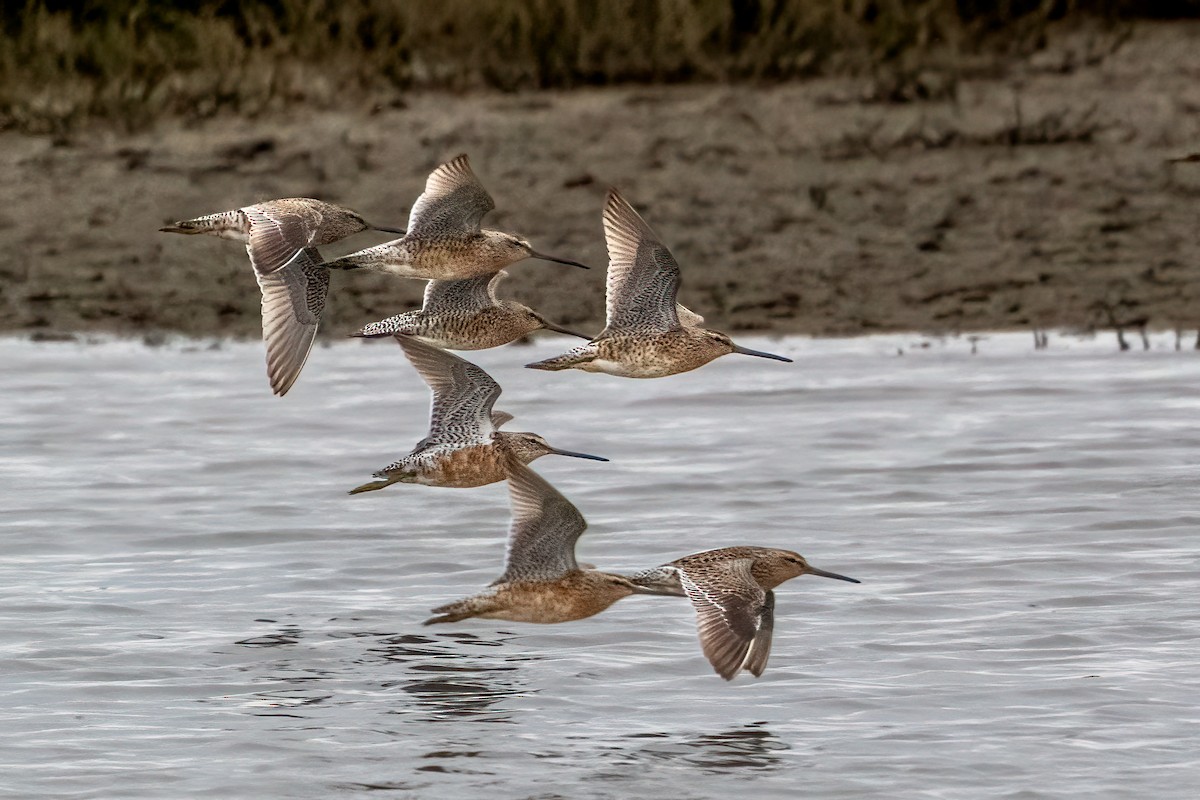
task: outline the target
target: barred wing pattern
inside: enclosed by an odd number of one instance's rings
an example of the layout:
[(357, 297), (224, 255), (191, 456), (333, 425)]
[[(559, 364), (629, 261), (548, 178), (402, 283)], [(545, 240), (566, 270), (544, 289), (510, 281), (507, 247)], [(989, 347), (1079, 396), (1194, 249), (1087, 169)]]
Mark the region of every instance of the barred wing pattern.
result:
[(407, 235), (416, 237), (433, 236), (443, 233), (479, 233), (482, 217), (495, 208), (493, 199), (473, 173), (467, 156), (463, 154), (436, 168), (427, 179), (425, 190), (418, 198), (411, 209)]
[(763, 590), (751, 573), (753, 559), (744, 558), (709, 564), (679, 567), (681, 584), (697, 613), (698, 632), (703, 652), (719, 675), (729, 681), (745, 666), (757, 668), (756, 677), (765, 667), (769, 653), (773, 619), (774, 595)]
[(492, 406), (501, 392), (500, 386), (481, 368), (442, 349), (399, 333), (396, 338), (409, 359), (432, 390), (429, 433), (423, 444), (456, 443), (489, 443), (495, 430), (492, 418)]
[(680, 269), (670, 252), (640, 216), (616, 190), (612, 188), (608, 195), (603, 214), (606, 242), (609, 255), (606, 294), (607, 327), (611, 329), (662, 332), (680, 327), (676, 298), (680, 281)]
[(459, 280), (430, 280), (425, 289), (422, 310), (431, 313), (442, 311), (477, 312), (497, 304), (495, 296), (495, 286), (508, 275), (503, 270), (492, 275), (487, 275)]
[(512, 519), (509, 533), (505, 572), (500, 581), (552, 581), (578, 569), (574, 551), (576, 542), (586, 528), (586, 522), (578, 509), (551, 485), (510, 453), (506, 459)]

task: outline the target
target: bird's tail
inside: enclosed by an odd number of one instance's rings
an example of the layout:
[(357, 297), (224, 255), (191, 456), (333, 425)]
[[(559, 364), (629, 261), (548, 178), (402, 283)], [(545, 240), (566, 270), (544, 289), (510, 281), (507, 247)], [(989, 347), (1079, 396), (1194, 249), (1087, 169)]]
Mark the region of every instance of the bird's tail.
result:
[(682, 596), (686, 595), (682, 588), (677, 568), (669, 566), (661, 566), (640, 571), (627, 577), (635, 587), (635, 592), (639, 594)]
[(594, 351), (585, 346), (571, 350), (559, 356), (524, 365), (528, 368), (550, 371), (559, 371), (572, 368), (589, 362), (595, 359), (596, 355)]
[(240, 212), (235, 210), (207, 215), (188, 220), (178, 221), (160, 228), (159, 232), (167, 232), (192, 235), (206, 233), (220, 234), (227, 233), (245, 233), (245, 222)]
[(323, 262), (322, 266), (328, 269), (352, 270), (361, 268), (365, 265), (357, 261), (345, 257)]
[(398, 482), (405, 482), (407, 478), (411, 477), (411, 473), (407, 472), (398, 472), (390, 474), (384, 473), (384, 478), (381, 480), (373, 481), (359, 486), (349, 491), (348, 494), (352, 495), (366, 492), (379, 490)]
[(393, 335), (397, 333), (410, 334), (410, 329), (401, 323), (406, 314), (400, 314), (381, 321), (370, 323), (351, 335), (355, 337), (366, 338), (376, 338)]
[(476, 607), (477, 604), (473, 602), (474, 598), (468, 598), (432, 609), (433, 613), (437, 615), (426, 620), (421, 624), (427, 625), (456, 622), (476, 616), (480, 609)]

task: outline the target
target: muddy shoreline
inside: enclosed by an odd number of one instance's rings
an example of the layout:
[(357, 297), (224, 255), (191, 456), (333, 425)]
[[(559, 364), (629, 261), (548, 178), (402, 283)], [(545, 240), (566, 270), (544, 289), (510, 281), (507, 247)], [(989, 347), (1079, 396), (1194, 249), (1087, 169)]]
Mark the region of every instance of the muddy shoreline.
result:
[[(528, 94), (412, 94), (397, 106), (317, 113), (303, 109), (268, 119), (221, 118), (192, 125), (166, 121), (150, 132), (126, 137), (98, 127), (63, 138), (0, 134), (0, 182), (7, 201), (0, 209), (0, 331), (53, 335), (76, 332), (258, 336), (259, 295), (243, 251), (235, 242), (157, 233), (163, 222), (285, 196), (312, 196), (343, 203), (384, 224), (402, 225), (432, 166), (465, 151), (498, 204), (489, 226), (524, 234), (540, 249), (592, 264), (591, 273), (530, 260), (514, 266), (502, 290), (566, 325), (598, 330), (602, 323), (605, 256), (599, 213), (606, 187), (617, 185), (672, 248), (684, 271), (683, 301), (724, 329), (840, 336), (901, 329), (945, 333), (1004, 329), (1142, 327), (1193, 330), (1200, 326), (1200, 164), (1172, 164), (1169, 159), (1200, 148), (1200, 25), (1142, 24), (1117, 52), (1089, 63), (1084, 39), (1068, 40), (1016, 67), (1005, 78), (962, 82), (954, 102), (890, 104), (867, 102), (855, 81), (831, 79), (766, 87), (724, 86), (641, 87)], [(337, 274), (322, 335), (342, 337), (367, 322), (419, 305), (423, 283), (363, 274)], [(327, 251), (330, 256), (384, 240), (366, 233)]]

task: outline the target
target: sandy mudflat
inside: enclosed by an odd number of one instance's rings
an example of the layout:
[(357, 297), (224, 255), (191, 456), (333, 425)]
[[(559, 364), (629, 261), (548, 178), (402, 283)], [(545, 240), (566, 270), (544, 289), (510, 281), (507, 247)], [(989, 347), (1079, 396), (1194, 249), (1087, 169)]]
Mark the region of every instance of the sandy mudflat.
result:
[[(0, 134), (0, 303), (3, 329), (49, 333), (93, 331), (258, 335), (258, 293), (242, 248), (230, 241), (159, 234), (162, 222), (285, 196), (311, 196), (343, 203), (384, 224), (402, 225), (431, 167), (465, 151), (498, 203), (489, 224), (526, 235), (536, 247), (595, 265), (590, 273), (531, 260), (513, 267), (505, 291), (562, 322), (595, 330), (602, 322), (605, 255), (599, 213), (606, 186), (619, 186), (674, 251), (684, 270), (682, 299), (718, 327), (832, 335), (903, 329), (949, 332), (1021, 327), (1200, 327), (1200, 164), (1167, 164), (1167, 158), (1200, 149), (1200, 26), (1173, 23), (1140, 27), (1114, 55), (1088, 61), (1104, 45), (1086, 34), (1070, 37), (998, 79), (963, 81), (954, 102), (887, 104), (865, 102), (862, 81), (824, 80), (769, 87), (642, 87), (517, 95), (420, 93), (406, 97), (403, 107), (295, 113), (267, 119), (218, 118), (192, 125), (167, 121), (147, 133), (127, 137), (96, 128), (59, 139)], [(335, 336), (418, 303), (423, 283), (350, 273), (336, 274), (324, 333)], [(328, 251), (330, 255), (377, 243), (383, 236), (363, 235)]]

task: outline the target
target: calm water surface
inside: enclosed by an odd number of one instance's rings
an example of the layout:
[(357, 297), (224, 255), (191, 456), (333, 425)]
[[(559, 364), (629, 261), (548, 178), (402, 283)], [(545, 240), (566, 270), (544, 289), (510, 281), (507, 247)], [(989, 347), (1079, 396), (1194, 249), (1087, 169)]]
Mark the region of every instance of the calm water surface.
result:
[(499, 574), (509, 513), (504, 485), (464, 491), (402, 486), (352, 498), (345, 494), (422, 437), (428, 392), (393, 343), (347, 343), (315, 351), (300, 382), (283, 400), (268, 393), (259, 344), (92, 345), (0, 340), (0, 795), (24, 798), (332, 798), (336, 797), (661, 798), (1045, 798), (1192, 797), (1200, 777), (1200, 606), (1197, 601), (1200, 447), (1200, 354), (1169, 351), (1117, 353), (1111, 341), (1055, 340), (1052, 350), (1034, 353), (1030, 336), (989, 336), (974, 357), (962, 340), (915, 347), (919, 337), (745, 342), (796, 357), (794, 366), (732, 356), (688, 375), (653, 382), (523, 370), (521, 364), (561, 351), (563, 339), (469, 355), (506, 387), (498, 406), (517, 415), (512, 430), (537, 430), (558, 446), (610, 456), (612, 464), (548, 457), (535, 464), (590, 520), (579, 556), (611, 571), (631, 570), (711, 547), (742, 543), (793, 547), (817, 565), (863, 579), (862, 586), (805, 577), (780, 587), (772, 664), (763, 678), (721, 682), (700, 655), (690, 605), (678, 598), (630, 597), (595, 619), (545, 628), (484, 620), (424, 629), (429, 608), (478, 589)]

